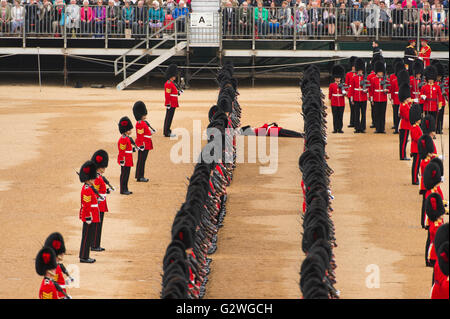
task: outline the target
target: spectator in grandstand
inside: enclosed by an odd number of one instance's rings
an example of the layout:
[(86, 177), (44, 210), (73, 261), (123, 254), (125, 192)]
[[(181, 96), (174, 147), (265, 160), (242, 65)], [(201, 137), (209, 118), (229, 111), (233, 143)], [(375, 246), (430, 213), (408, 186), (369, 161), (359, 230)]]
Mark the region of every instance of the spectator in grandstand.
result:
[[(148, 18), (149, 16), (149, 23), (150, 29), (152, 33), (157, 32), (161, 29), (165, 20), (165, 14), (164, 10), (160, 7), (160, 5), (157, 1), (153, 1), (153, 6), (149, 11)], [(162, 35), (158, 34), (157, 36), (158, 38)]]
[(108, 5), (106, 9), (107, 16), (106, 20), (107, 20), (107, 29), (108, 34), (113, 35), (119, 34), (122, 32), (121, 29), (121, 14), (120, 9), (117, 5), (116, 7), (114, 0), (108, 0)]
[(279, 34), (280, 24), (280, 23), (278, 19), (278, 11), (277, 9), (274, 1), (272, 1), (270, 5), (270, 7), (268, 11), (269, 16), (268, 17), (269, 31), (272, 36), (276, 36)]
[(21, 6), (20, 1), (21, 0), (15, 0), (15, 4), (13, 8), (11, 10), (12, 31), (13, 33), (22, 31), (23, 25), (24, 25), (25, 11), (24, 7)]
[(258, 1), (257, 6), (254, 10), (254, 17), (258, 32), (259, 37), (260, 36), (265, 36), (267, 32), (268, 22), (268, 11), (267, 9), (263, 7), (263, 3), (262, 1)]
[[(149, 9), (146, 7), (144, 7), (144, 1), (142, 0), (138, 0), (136, 8), (134, 8), (134, 19), (132, 25), (132, 31), (134, 35), (138, 38), (143, 36), (146, 34), (147, 30), (146, 31), (147, 22), (151, 21), (149, 15), (151, 10), (153, 10), (155, 5), (152, 6), (154, 7)], [(159, 3), (158, 1), (154, 1), (158, 7), (159, 10)], [(161, 25), (162, 27), (162, 22)]]
[(406, 4), (406, 8), (404, 8), (404, 23), (405, 35), (408, 37), (414, 37), (416, 34), (417, 25), (419, 20), (418, 14), (417, 10), (413, 8), (413, 2), (410, 0), (408, 0)]
[(239, 35), (241, 35), (246, 36), (251, 34), (252, 22), (252, 11), (249, 7), (249, 2), (247, 1), (243, 1), (239, 10), (239, 17), (238, 15), (239, 23)]
[(132, 29), (134, 18), (134, 9), (135, 8), (131, 7), (130, 2), (129, 0), (125, 0), (125, 4), (123, 8), (122, 6), (122, 18), (123, 28), (128, 29)]
[(124, 3), (120, 0), (113, 0), (114, 2), (114, 6), (121, 7)]
[(397, 1), (396, 5), (395, 3), (395, 8), (391, 11), (392, 19), (393, 36), (397, 36), (398, 37), (403, 36), (404, 29), (403, 20), (404, 19), (403, 14), (403, 10), (401, 6), (401, 2)]
[(25, 8), (25, 28), (27, 33), (39, 33), (39, 23), (40, 5), (34, 0), (29, 0), (29, 3), (25, 5), (24, 10)]
[(379, 19), (380, 15), (379, 8), (379, 0), (375, 0), (371, 1), (369, 0), (369, 1), (364, 11), (366, 15), (365, 23), (367, 30), (368, 35), (372, 35), (371, 36), (375, 35), (377, 31), (375, 30), (379, 28)]
[(355, 1), (354, 3), (353, 1), (353, 7), (350, 12), (350, 25), (355, 36), (360, 36), (361, 32), (362, 32), (364, 27), (363, 20), (363, 12), (361, 8), (359, 3)]
[(189, 12), (188, 8), (186, 8), (186, 3), (182, 0), (178, 1), (178, 6), (172, 13), (173, 19), (175, 19), (179, 18), (179, 19), (176, 24), (177, 24), (177, 31), (180, 32), (185, 32), (186, 18), (188, 16)]
[(338, 22), (337, 20), (338, 33), (341, 34), (346, 35), (347, 33), (347, 26), (349, 26), (350, 25), (349, 20), (349, 16), (347, 12), (346, 4), (344, 3), (339, 3), (339, 6), (337, 10), (337, 14)]
[(166, 0), (163, 5), (163, 9), (165, 10), (166, 14), (167, 15), (171, 15), (173, 10), (175, 9), (177, 5), (175, 1), (173, 0)]
[(42, 6), (40, 10), (39, 21), (39, 26), (40, 32), (46, 34), (50, 34), (52, 31), (52, 26), (51, 28), (52, 23), (52, 19), (53, 9), (52, 4), (51, 2), (47, 0), (43, 0)]
[(281, 5), (281, 8), (278, 13), (278, 19), (280, 23), (281, 27), (281, 31), (283, 35), (283, 36), (287, 36), (291, 34), (291, 31), (294, 23), (292, 17), (292, 13), (291, 9), (288, 5), (288, 1), (283, 1)]
[(95, 37), (103, 37), (104, 33), (104, 28), (106, 16), (106, 8), (107, 7), (103, 6), (103, 1), (101, 0), (97, 0), (97, 5), (92, 9), (93, 13), (93, 18)]
[(390, 9), (387, 7), (385, 1), (381, 0), (379, 4), (380, 8), (380, 16), (379, 21), (380, 31), (381, 35), (390, 35), (392, 21)]
[(235, 35), (236, 21), (236, 13), (232, 3), (230, 0), (226, 1), (225, 6), (222, 11), (223, 33), (224, 37), (232, 36)]
[(10, 29), (11, 15), (11, 9), (9, 5), (6, 0), (1, 0), (0, 5), (0, 33), (4, 33), (2, 32), (8, 33)]
[(323, 15), (324, 23), (325, 25), (328, 30), (328, 34), (330, 35), (334, 35), (336, 28), (336, 8), (334, 8), (333, 2), (328, 2), (326, 3), (325, 4), (325, 10), (323, 11)]
[(63, 0), (56, 0), (56, 4), (53, 8), (52, 21), (52, 31), (55, 37), (61, 37), (61, 36), (63, 32), (63, 28), (65, 23), (64, 18), (65, 20), (65, 4)]
[(309, 21), (307, 25), (307, 32), (310, 37), (313, 36), (319, 36), (323, 34), (323, 17), (322, 10), (323, 9), (319, 8), (320, 1), (315, 0), (311, 2), (311, 7), (308, 11), (308, 15)]
[(440, 36), (443, 34), (444, 24), (446, 20), (446, 15), (441, 3), (439, 2), (435, 2), (434, 6), (435, 6), (432, 10), (432, 17), (433, 31), (435, 38), (436, 42)]
[(222, 0), (221, 3), (221, 7), (226, 7), (228, 3), (229, 2), (230, 2), (232, 7), (235, 8), (239, 7), (239, 5), (240, 5), (238, 0)]
[(295, 15), (296, 29), (298, 34), (307, 34), (307, 28), (309, 20), (308, 12), (306, 9), (306, 5), (302, 3), (303, 4), (300, 4), (298, 8), (295, 9)]
[(421, 33), (422, 36), (431, 36), (432, 18), (432, 13), (430, 8), (430, 4), (428, 2), (424, 2), (426, 3), (423, 3), (423, 7), (420, 11), (419, 13), (420, 17)]
[(89, 0), (83, 0), (83, 5), (81, 9), (80, 10), (81, 32), (83, 34), (89, 34), (93, 31), (92, 30), (93, 12), (91, 7), (89, 5)]
[(408, 2), (412, 3), (411, 4), (411, 8), (417, 8), (417, 4), (415, 0), (403, 0), (402, 3), (402, 8), (404, 8), (408, 7)]

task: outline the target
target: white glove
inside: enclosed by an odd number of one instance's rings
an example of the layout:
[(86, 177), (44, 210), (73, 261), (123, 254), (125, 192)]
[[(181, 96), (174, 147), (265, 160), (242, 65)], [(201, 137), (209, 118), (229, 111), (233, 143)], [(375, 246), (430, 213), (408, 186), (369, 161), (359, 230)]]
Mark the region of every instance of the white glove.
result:
[(440, 155), (437, 157), (443, 161), (445, 160), (445, 155)]
[(421, 95), (420, 97), (424, 100), (426, 100), (427, 96), (425, 95)]
[(91, 224), (92, 223), (92, 219), (93, 218), (90, 217), (86, 218), (86, 222), (87, 224)]
[(418, 98), (414, 98), (416, 99), (413, 99), (414, 104), (415, 103), (419, 103), (419, 99)]
[(123, 160), (119, 162), (120, 166), (124, 166), (125, 164), (125, 160), (124, 162)]
[(157, 132), (157, 130), (155, 129), (151, 129), (151, 130), (153, 134)]

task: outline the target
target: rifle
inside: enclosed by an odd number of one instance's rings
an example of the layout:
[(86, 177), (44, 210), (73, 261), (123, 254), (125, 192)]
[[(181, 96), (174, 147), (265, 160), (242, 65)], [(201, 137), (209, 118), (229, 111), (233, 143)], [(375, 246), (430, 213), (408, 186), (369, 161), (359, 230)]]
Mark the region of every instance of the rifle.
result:
[(442, 77), (441, 80), (440, 87), (442, 94), (447, 101), (448, 101), (448, 97), (449, 98), (446, 93), (446, 89), (447, 91), (449, 88), (448, 83), (447, 85), (448, 76), (444, 77)]
[(346, 89), (348, 89), (348, 86), (344, 85), (346, 84), (344, 83), (342, 81), (338, 83), (338, 87), (342, 92), (343, 95), (346, 95), (347, 94)]
[(157, 131), (151, 126), (149, 122), (145, 120), (145, 122), (153, 132), (153, 133)]
[(179, 83), (174, 83), (177, 88), (178, 92), (178, 95), (181, 95), (184, 91), (186, 87), (185, 82), (185, 81), (184, 77), (181, 77)]
[(111, 185), (109, 181), (106, 177), (102, 175), (102, 177), (104, 181), (111, 189), (111, 190), (115, 191), (115, 188)]
[[(383, 75), (383, 77), (381, 81), (380, 82), (381, 86), (382, 84), (383, 90), (388, 90), (388, 89), (391, 85), (387, 79), (386, 76), (386, 72), (384, 72)], [(386, 70), (386, 67), (385, 68)]]
[(54, 285), (57, 291), (61, 292), (65, 297), (65, 299), (73, 299), (65, 292), (64, 292), (63, 288), (56, 282), (52, 279), (48, 278), (47, 279), (51, 280), (51, 281)]

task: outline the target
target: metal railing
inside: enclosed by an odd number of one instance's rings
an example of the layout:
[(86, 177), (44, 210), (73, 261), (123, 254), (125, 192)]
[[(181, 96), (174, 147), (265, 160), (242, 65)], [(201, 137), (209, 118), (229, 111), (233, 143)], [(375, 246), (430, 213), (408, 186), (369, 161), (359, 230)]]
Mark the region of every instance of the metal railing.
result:
[[(414, 37), (432, 39), (436, 41), (449, 41), (448, 9), (381, 9), (377, 6), (361, 8), (335, 7), (307, 7), (265, 8), (261, 9), (253, 7), (248, 8), (242, 7), (221, 8), (214, 23), (219, 25), (219, 42), (233, 40), (293, 40), (295, 50), (297, 41), (312, 40), (355, 40), (358, 36), (372, 39), (393, 40)], [(0, 21), (0, 38), (21, 38), (25, 47), (26, 40), (32, 38), (64, 38), (64, 45), (67, 46), (67, 39), (76, 38), (98, 38), (105, 39), (105, 47), (108, 47), (108, 39), (144, 39), (157, 35), (162, 39), (177, 31), (177, 37), (187, 37), (195, 31), (189, 27), (189, 13), (173, 23), (175, 13), (163, 9), (159, 11), (147, 6), (118, 6), (104, 5), (100, 6), (54, 5), (47, 0), (44, 5), (24, 5), (23, 15), (17, 19), (7, 18)], [(195, 38), (204, 34), (205, 42), (216, 41), (214, 34), (206, 30), (196, 33)]]

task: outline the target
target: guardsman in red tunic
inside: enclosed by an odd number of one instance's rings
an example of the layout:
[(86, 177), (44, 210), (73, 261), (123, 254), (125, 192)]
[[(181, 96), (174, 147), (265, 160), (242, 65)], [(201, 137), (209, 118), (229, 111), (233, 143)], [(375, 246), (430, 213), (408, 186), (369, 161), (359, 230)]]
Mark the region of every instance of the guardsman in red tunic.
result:
[(420, 93), (420, 101), (423, 105), (423, 109), (426, 114), (431, 114), (433, 117), (435, 122), (437, 122), (438, 113), (439, 109), (444, 103), (443, 95), (439, 86), (435, 82), (437, 78), (437, 72), (434, 66), (428, 66), (425, 71), (425, 76), (427, 83), (421, 88)]
[[(371, 108), (371, 123), (370, 128), (375, 128), (375, 111), (373, 103), (373, 99), (371, 95), (372, 92), (369, 89), (368, 94), (368, 96)], [(370, 82), (371, 84), (372, 78), (376, 78), (376, 72), (375, 74), (374, 67), (375, 61), (372, 61), (371, 65), (372, 69), (370, 74), (368, 76), (367, 74), (368, 87), (370, 87)]]
[(428, 250), (428, 263), (434, 266), (437, 260), (436, 251), (434, 243), (436, 233), (439, 227), (444, 223), (443, 218), (445, 211), (443, 201), (441, 197), (438, 193), (431, 193), (426, 200), (426, 214), (429, 228), (428, 228), (430, 240), (430, 244)]
[(60, 299), (58, 290), (56, 287), (57, 283), (53, 280), (57, 266), (56, 257), (55, 251), (49, 247), (43, 247), (38, 253), (35, 260), (35, 267), (37, 274), (44, 277), (41, 284), (39, 292), (39, 299)]
[(165, 100), (166, 114), (164, 124), (164, 136), (169, 137), (174, 136), (171, 132), (171, 126), (174, 114), (177, 107), (179, 107), (178, 96), (182, 93), (178, 89), (177, 85), (175, 83), (178, 73), (177, 65), (172, 64), (167, 68), (165, 76), (166, 77), (165, 90)]
[(89, 257), (94, 238), (95, 224), (100, 222), (98, 202), (99, 193), (94, 189), (94, 183), (97, 177), (97, 169), (96, 165), (93, 161), (89, 160), (82, 165), (79, 174), (80, 182), (84, 183), (81, 192), (81, 205), (79, 217), (83, 223), (82, 236), (79, 257), (81, 263), (94, 263), (96, 260)]
[[(431, 291), (431, 299), (449, 299), (449, 225), (450, 224), (446, 223), (438, 228), (434, 241), (437, 258), (437, 262), (434, 267), (434, 278), (433, 285)], [(446, 209), (446, 213), (448, 213), (448, 209)]]
[[(424, 83), (422, 80), (422, 76), (424, 72), (423, 62), (419, 60), (416, 60), (413, 65), (412, 75), (410, 77), (410, 82), (411, 98), (413, 101), (413, 103), (420, 104), (420, 90)], [(423, 105), (421, 105), (422, 111), (423, 113)]]
[[(400, 123), (399, 112), (400, 102), (398, 98), (399, 83), (397, 75), (398, 75), (400, 71), (405, 70), (407, 75), (408, 74), (406, 70), (402, 60), (398, 58), (394, 63), (394, 73), (391, 74), (389, 78), (389, 83), (391, 84), (389, 88), (390, 93), (390, 97), (393, 110), (393, 124), (394, 134), (398, 134), (399, 124)], [(409, 75), (407, 78), (409, 85)]]
[(355, 116), (354, 114), (355, 126), (355, 133), (365, 133), (366, 127), (366, 112), (368, 96), (369, 86), (369, 80), (365, 78), (365, 71), (366, 67), (364, 62), (362, 59), (358, 58), (355, 62), (356, 75), (351, 78), (350, 83), (349, 90), (348, 94), (351, 100), (354, 104), (354, 108)]
[(403, 83), (400, 87), (398, 93), (398, 98), (401, 103), (399, 110), (400, 121), (399, 140), (400, 160), (411, 160), (407, 156), (407, 151), (406, 151), (408, 140), (409, 134), (411, 127), (409, 117), (410, 110), (411, 104), (409, 83)]
[(153, 130), (150, 125), (146, 120), (147, 114), (147, 110), (146, 105), (141, 101), (139, 101), (134, 104), (133, 109), (133, 113), (136, 120), (136, 144), (138, 148), (138, 158), (135, 177), (138, 182), (148, 182), (149, 180), (144, 177), (145, 169), (145, 165), (149, 151), (153, 149), (152, 136), (152, 132)]
[(429, 66), (430, 64), (431, 49), (428, 44), (428, 40), (426, 39), (421, 39), (421, 48), (418, 55), (419, 59), (423, 61), (424, 62), (424, 66), (425, 68)]
[(422, 135), (418, 141), (418, 151), (420, 162), (420, 174), (421, 178), (420, 179), (419, 194), (422, 195), (421, 225), (425, 229), (425, 199), (426, 189), (424, 185), (424, 172), (426, 167), (432, 159), (436, 157), (434, 146), (432, 139), (429, 135)]
[(419, 179), (418, 174), (419, 176), (420, 159), (418, 151), (418, 142), (419, 138), (423, 135), (420, 125), (422, 112), (420, 106), (417, 104), (413, 104), (410, 109), (409, 117), (411, 126), (410, 132), (411, 136), (411, 156), (413, 160), (411, 172), (412, 178), (412, 185), (419, 185)]
[[(356, 75), (355, 64), (357, 57), (353, 56), (349, 58), (350, 71), (346, 73), (345, 78), (345, 85), (350, 88), (350, 82), (354, 75)], [(349, 97), (348, 97), (350, 108), (350, 123), (347, 127), (355, 127), (354, 116), (354, 106), (352, 102)]]
[[(331, 105), (333, 118), (333, 133), (344, 133), (342, 129), (343, 127), (343, 117), (345, 106), (345, 97), (347, 93), (345, 88), (345, 84), (341, 82), (344, 76), (345, 70), (341, 65), (335, 65), (332, 70), (332, 77), (334, 80), (334, 82), (330, 84), (328, 97)], [(355, 123), (353, 118), (353, 127)], [(353, 106), (352, 109), (353, 112)]]
[(68, 297), (66, 285), (74, 280), (70, 275), (66, 269), (63, 263), (64, 256), (66, 251), (64, 240), (61, 234), (56, 232), (49, 235), (44, 243), (44, 247), (48, 247), (52, 248), (55, 252), (57, 264), (57, 267), (55, 272), (54, 281), (58, 284), (62, 291), (58, 291), (58, 298), (64, 298)]
[(127, 195), (131, 195), (132, 193), (128, 188), (128, 183), (131, 167), (133, 167), (133, 156), (132, 154), (135, 150), (132, 144), (132, 141), (130, 137), (133, 127), (131, 121), (128, 117), (124, 117), (120, 119), (118, 126), (121, 136), (118, 142), (118, 154), (117, 163), (121, 166), (120, 185), (120, 194)]
[(440, 62), (439, 60), (433, 60), (432, 65), (436, 68), (437, 74), (437, 79), (435, 82), (436, 86), (437, 85), (441, 88), (441, 92), (443, 96), (441, 107), (439, 108), (437, 120), (436, 131), (437, 134), (443, 134), (443, 123), (445, 110), (446, 100), (446, 95), (448, 100), (448, 84), (445, 78), (447, 76), (447, 81), (448, 79), (448, 74), (446, 74), (445, 70), (443, 66)]
[(387, 102), (387, 95), (389, 91), (388, 89), (389, 85), (388, 81), (385, 77), (385, 67), (384, 62), (378, 60), (375, 64), (374, 68), (376, 75), (376, 77), (371, 78), (370, 86), (369, 90), (371, 98), (373, 102), (375, 122), (376, 133), (381, 134), (385, 134), (385, 122)]
[(101, 247), (101, 241), (102, 229), (104, 218), (105, 212), (108, 212), (108, 208), (107, 204), (106, 197), (110, 192), (110, 189), (108, 188), (106, 183), (107, 179), (102, 175), (104, 174), (109, 162), (109, 157), (108, 153), (104, 150), (97, 150), (93, 155), (91, 159), (96, 165), (97, 169), (97, 177), (94, 182), (94, 187), (100, 196), (98, 200), (100, 219), (99, 223), (95, 224), (94, 237), (92, 246), (91, 250), (99, 252), (106, 250)]

